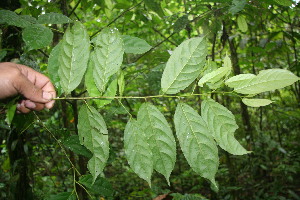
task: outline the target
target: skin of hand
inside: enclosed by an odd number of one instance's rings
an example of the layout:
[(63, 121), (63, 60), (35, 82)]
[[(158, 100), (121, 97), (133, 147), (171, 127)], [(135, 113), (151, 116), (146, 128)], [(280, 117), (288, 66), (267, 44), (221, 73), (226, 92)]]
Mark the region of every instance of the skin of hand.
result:
[(39, 111), (45, 108), (51, 109), (54, 105), (55, 100), (51, 100), (56, 97), (56, 92), (54, 87), (49, 78), (27, 66), (8, 62), (3, 62), (5, 63), (0, 63), (0, 100), (20, 94), (25, 98), (19, 102), (17, 106), (17, 110), (23, 113), (27, 113), (32, 110)]

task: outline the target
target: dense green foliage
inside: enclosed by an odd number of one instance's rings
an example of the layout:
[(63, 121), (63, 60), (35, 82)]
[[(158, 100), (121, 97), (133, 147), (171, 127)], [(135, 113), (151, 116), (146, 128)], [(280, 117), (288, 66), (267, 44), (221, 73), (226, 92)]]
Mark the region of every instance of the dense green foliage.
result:
[(299, 188), (300, 163), (299, 122), (300, 117), (299, 46), (300, 35), (299, 28), (300, 4), (290, 0), (247, 1), (243, 0), (146, 0), (142, 1), (108, 0), (94, 0), (26, 1), (21, 0), (13, 3), (3, 2), (0, 9), (1, 43), (0, 61), (13, 61), (27, 65), (49, 76), (56, 87), (59, 97), (53, 110), (23, 115), (15, 114), (15, 98), (2, 103), (0, 126), (2, 143), (1, 159), (2, 163), (0, 185), (1, 198), (16, 199), (129, 199), (161, 199), (173, 197), (173, 199), (300, 199)]

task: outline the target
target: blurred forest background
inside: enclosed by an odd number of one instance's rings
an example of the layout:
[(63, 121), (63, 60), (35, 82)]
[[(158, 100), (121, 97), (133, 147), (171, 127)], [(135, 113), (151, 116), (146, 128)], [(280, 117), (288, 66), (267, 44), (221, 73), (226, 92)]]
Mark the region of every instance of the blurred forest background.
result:
[[(1, 144), (0, 165), (0, 199), (73, 199), (68, 196), (75, 186), (81, 199), (92, 199), (80, 185), (85, 185), (91, 195), (97, 199), (186, 199), (222, 199), (226, 200), (245, 199), (260, 199), (275, 200), (300, 199), (300, 81), (282, 90), (260, 94), (260, 98), (268, 98), (275, 102), (265, 107), (255, 108), (247, 107), (235, 96), (216, 94), (211, 96), (234, 113), (239, 126), (235, 136), (243, 146), (253, 153), (242, 156), (233, 156), (219, 148), (220, 164), (216, 178), (220, 189), (218, 193), (214, 192), (207, 181), (192, 171), (178, 147), (177, 160), (170, 178), (171, 185), (168, 186), (162, 175), (154, 174), (151, 187), (130, 170), (124, 155), (123, 140), (123, 132), (129, 117), (122, 104), (134, 116), (143, 101), (138, 99), (124, 99), (121, 106), (116, 99), (100, 110), (108, 127), (110, 144), (110, 155), (108, 163), (104, 170), (103, 178), (99, 178), (93, 186), (73, 172), (70, 162), (83, 174), (88, 174), (86, 167), (88, 152), (83, 151), (76, 143), (76, 124), (78, 120), (78, 105), (81, 101), (57, 101), (53, 110), (25, 115), (15, 115), (16, 126), (9, 127), (5, 120), (6, 109), (0, 109), (0, 140)], [(125, 96), (145, 96), (159, 94), (161, 77), (166, 62), (170, 56), (169, 52), (188, 38), (206, 35), (208, 39), (209, 58), (221, 66), (221, 61), (227, 53), (231, 58), (233, 65), (233, 74), (248, 73), (256, 74), (262, 69), (280, 68), (287, 69), (300, 76), (300, 2), (286, 0), (141, 0), (0, 0), (0, 8), (13, 11), (20, 15), (36, 17), (42, 14), (52, 12), (61, 13), (74, 20), (80, 20), (87, 28), (91, 38), (105, 27), (116, 27), (122, 34), (138, 37), (147, 41), (152, 47), (147, 53), (139, 55), (125, 54), (122, 68), (125, 73)], [(67, 25), (48, 25), (53, 31), (53, 40), (50, 46), (36, 50), (31, 50), (24, 44), (21, 28), (0, 24), (0, 62), (13, 61), (27, 65), (47, 75), (47, 65), (50, 52), (60, 40)], [(157, 105), (164, 114), (174, 131), (173, 117), (177, 102), (177, 99), (157, 99), (150, 100)], [(201, 96), (183, 99), (184, 101), (200, 111)], [(209, 89), (196, 86), (195, 90), (199, 93), (206, 93)], [(78, 96), (82, 88), (71, 95)], [(1, 108), (9, 102), (1, 102)], [(224, 86), (223, 91), (230, 90)]]

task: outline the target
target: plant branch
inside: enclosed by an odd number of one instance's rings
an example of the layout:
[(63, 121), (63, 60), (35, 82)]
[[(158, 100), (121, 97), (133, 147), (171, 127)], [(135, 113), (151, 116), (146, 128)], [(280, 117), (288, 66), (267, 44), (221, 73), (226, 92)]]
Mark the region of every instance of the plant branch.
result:
[(81, 2), (81, 0), (77, 0), (79, 1), (77, 3), (68, 16), (69, 17), (72, 15), (77, 8)]

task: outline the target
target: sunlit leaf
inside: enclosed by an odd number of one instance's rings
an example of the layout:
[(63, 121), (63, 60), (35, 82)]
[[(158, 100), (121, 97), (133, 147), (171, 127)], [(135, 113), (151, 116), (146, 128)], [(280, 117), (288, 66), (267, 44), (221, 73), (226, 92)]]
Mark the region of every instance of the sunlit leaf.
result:
[(72, 21), (71, 19), (64, 15), (59, 13), (45, 13), (47, 14), (43, 14), (38, 17), (38, 23), (43, 24), (58, 24), (71, 23)]
[(239, 15), (237, 19), (237, 23), (239, 28), (242, 32), (246, 32), (248, 29), (247, 21), (246, 20), (244, 16), (240, 15)]
[(144, 40), (136, 37), (125, 35), (122, 36), (122, 37), (124, 44), (125, 53), (142, 54), (150, 50), (151, 48), (151, 46)]
[(123, 59), (124, 50), (123, 43), (120, 33), (115, 29), (111, 29), (107, 28), (102, 30), (93, 41), (96, 46), (94, 50), (95, 53), (91, 56), (93, 68), (93, 77), (96, 85), (100, 92), (104, 92), (110, 77), (119, 71), (122, 63)]
[(140, 108), (138, 114), (138, 123), (141, 128), (142, 132), (148, 137), (148, 143), (152, 151), (154, 167), (155, 170), (164, 175), (169, 184), (169, 178), (172, 171), (174, 167), (176, 159), (176, 146), (175, 139), (172, 133), (172, 131), (162, 113), (153, 105), (149, 103), (144, 103)]
[(234, 133), (238, 126), (236, 123), (234, 115), (225, 107), (211, 99), (203, 101), (201, 105), (201, 114), (208, 127), (208, 128), (213, 135), (217, 143), (221, 148), (230, 153), (236, 155), (241, 155), (249, 153), (247, 150), (245, 150), (235, 138)]
[(207, 53), (207, 48), (205, 38), (201, 37), (202, 38), (193, 38), (185, 41), (178, 46), (174, 51), (168, 61), (162, 76), (161, 83), (161, 87), (163, 92), (167, 94), (175, 94), (189, 86), (199, 75), (204, 65), (205, 65), (205, 61)]
[(79, 112), (78, 123), (79, 139), (81, 144), (83, 145), (93, 153), (93, 157), (88, 161), (88, 168), (93, 177), (93, 182), (94, 182), (105, 166), (106, 163), (109, 156), (109, 150), (108, 133), (107, 128), (105, 122), (103, 118), (97, 110), (91, 106), (83, 105)]
[(235, 76), (227, 80), (226, 83), (228, 86), (233, 87), (236, 92), (243, 94), (255, 94), (273, 90), (278, 89), (280, 89), (293, 84), (295, 82), (299, 80), (299, 77), (298, 77), (289, 71), (284, 69), (270, 69), (266, 70), (261, 70), (257, 76), (249, 75), (241, 75)]
[(141, 178), (147, 181), (150, 186), (151, 186), (151, 177), (153, 170), (153, 158), (151, 149), (148, 143), (147, 142), (147, 137), (143, 131), (141, 129), (135, 120), (131, 119), (127, 124), (125, 129), (124, 136), (124, 143), (125, 153), (129, 164), (132, 170)]
[(29, 48), (30, 49), (39, 49), (48, 46), (52, 41), (53, 35), (52, 31), (48, 28), (42, 25), (37, 24), (33, 24), (30, 26), (25, 27), (25, 28), (22, 33), (22, 37), (24, 41)]
[(65, 93), (68, 94), (76, 88), (80, 84), (87, 67), (89, 56), (89, 49), (90, 45), (89, 41), (89, 37), (85, 28), (80, 22), (75, 22), (73, 27), (67, 29), (61, 42), (62, 47), (61, 48), (59, 59), (60, 66), (58, 71), (61, 85)]
[(272, 103), (272, 101), (268, 99), (255, 99), (243, 98), (242, 101), (245, 105), (252, 107), (259, 107), (268, 105)]
[(174, 117), (174, 122), (176, 130), (176, 134), (179, 141), (180, 146), (184, 154), (184, 155), (192, 169), (203, 177), (209, 179), (216, 187), (215, 176), (218, 168), (219, 162), (217, 145), (213, 139), (213, 135), (209, 130), (206, 124), (200, 115), (191, 107), (183, 103), (179, 103), (176, 109)]

